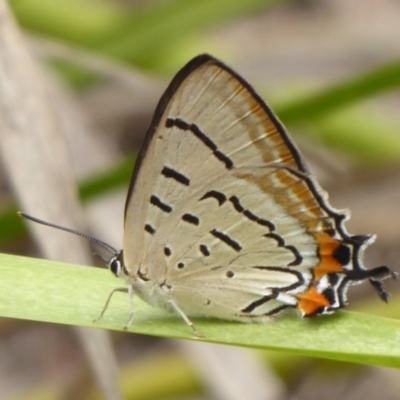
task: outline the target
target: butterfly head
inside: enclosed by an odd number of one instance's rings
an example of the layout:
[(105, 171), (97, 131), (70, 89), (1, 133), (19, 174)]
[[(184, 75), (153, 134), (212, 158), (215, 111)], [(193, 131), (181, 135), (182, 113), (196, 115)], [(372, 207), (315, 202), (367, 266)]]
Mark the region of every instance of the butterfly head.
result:
[(126, 275), (127, 273), (124, 263), (123, 256), (123, 251), (121, 250), (117, 252), (116, 252), (112, 258), (107, 261), (107, 266), (113, 274), (117, 277), (121, 277), (122, 275)]

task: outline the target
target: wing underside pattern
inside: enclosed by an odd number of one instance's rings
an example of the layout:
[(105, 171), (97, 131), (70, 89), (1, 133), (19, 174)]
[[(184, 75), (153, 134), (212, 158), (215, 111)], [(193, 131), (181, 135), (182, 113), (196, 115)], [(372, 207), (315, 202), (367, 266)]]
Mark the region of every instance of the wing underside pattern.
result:
[(156, 287), (168, 288), (168, 295), (185, 312), (238, 320), (262, 320), (290, 308), (297, 308), (307, 316), (333, 311), (345, 305), (347, 286), (365, 279), (372, 279), (381, 296), (384, 291), (380, 280), (391, 275), (390, 269), (383, 267), (368, 271), (363, 267), (361, 259), (364, 248), (373, 240), (368, 236), (350, 236), (342, 224), (349, 216), (344, 212), (333, 209), (328, 203), (328, 196), (308, 173), (300, 154), (277, 118), (247, 83), (227, 67), (210, 56), (204, 55), (192, 60), (174, 79), (160, 102), (137, 163), (126, 204), (124, 249), (125, 261), (134, 289), (138, 271)]

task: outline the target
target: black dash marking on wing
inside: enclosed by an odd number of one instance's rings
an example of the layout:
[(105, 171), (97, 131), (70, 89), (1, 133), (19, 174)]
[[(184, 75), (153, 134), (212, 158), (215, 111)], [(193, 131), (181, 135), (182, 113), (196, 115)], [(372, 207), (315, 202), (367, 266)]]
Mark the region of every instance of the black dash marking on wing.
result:
[(199, 200), (199, 201), (204, 200), (208, 198), (213, 198), (217, 200), (220, 206), (225, 203), (226, 199), (226, 197), (223, 193), (213, 190), (211, 190), (204, 194)]
[(210, 252), (207, 246), (202, 244), (199, 247), (199, 248), (201, 252), (204, 256), (209, 256), (210, 254)]
[(238, 252), (242, 250), (242, 248), (239, 243), (234, 240), (226, 234), (215, 229), (209, 232), (215, 237), (219, 239), (236, 251)]
[(275, 233), (269, 233), (262, 236), (273, 239), (277, 241), (278, 247), (283, 247), (285, 246), (285, 242), (282, 237), (278, 235)]
[(243, 309), (242, 308), (241, 312), (246, 313), (250, 313), (256, 309), (258, 307), (268, 302), (275, 298), (272, 296), (264, 296), (256, 300)]
[(162, 175), (167, 178), (171, 178), (180, 183), (186, 186), (189, 186), (190, 184), (190, 180), (186, 176), (175, 170), (166, 166), (164, 166), (161, 172)]
[(203, 144), (211, 150), (216, 158), (220, 161), (225, 164), (226, 169), (232, 169), (234, 164), (232, 160), (226, 155), (218, 149), (217, 145), (203, 132), (200, 129), (196, 124), (190, 124), (179, 118), (174, 119), (169, 117), (166, 122), (166, 127), (169, 128), (175, 126), (180, 129), (185, 131), (189, 131), (193, 133)]
[(243, 206), (240, 203), (239, 199), (235, 196), (231, 196), (229, 200), (230, 200), (233, 205), (235, 210), (239, 213), (243, 213), (245, 210)]
[(270, 231), (276, 230), (275, 229), (275, 225), (271, 222), (257, 216), (247, 209), (244, 208), (240, 202), (239, 198), (236, 196), (232, 196), (228, 199), (232, 204), (234, 208), (238, 213), (242, 213), (245, 216), (250, 220), (257, 223), (257, 224), (268, 227)]
[(296, 259), (287, 265), (290, 266), (296, 266), (301, 264), (303, 260), (303, 258), (300, 253), (295, 246), (289, 245), (287, 245), (283, 247), (292, 252), (295, 258)]
[(295, 270), (282, 267), (270, 266), (253, 266), (252, 268), (260, 270), (271, 271), (277, 271), (282, 273), (286, 273), (294, 275), (297, 279), (297, 282), (294, 283), (287, 286), (273, 288), (275, 287), (267, 287), (267, 289), (272, 289), (275, 293), (276, 297), (278, 293), (282, 291), (286, 292), (292, 290), (293, 290), (302, 285), (306, 282), (303, 276), (300, 271)]
[[(273, 294), (269, 296), (264, 296), (257, 300), (256, 300), (241, 311), (241, 312), (245, 313), (249, 313), (253, 312), (256, 308), (270, 301), (271, 300), (275, 299), (275, 295)], [(264, 313), (260, 315), (257, 314), (253, 315), (249, 315), (249, 317), (258, 318), (256, 317), (265, 316), (271, 316), (277, 314), (282, 311), (290, 307), (294, 307), (292, 305), (284, 304), (277, 306), (268, 312)]]
[(167, 213), (169, 213), (172, 211), (172, 207), (167, 204), (162, 202), (157, 196), (153, 195), (150, 198), (150, 203), (163, 211)]
[(150, 224), (146, 224), (144, 228), (145, 228), (145, 232), (146, 231), (149, 233), (153, 235), (156, 231), (155, 230)]
[(137, 274), (138, 276), (141, 280), (146, 281), (150, 281), (150, 279), (144, 274), (139, 270), (138, 269)]
[(198, 226), (200, 223), (200, 221), (198, 217), (191, 214), (185, 214), (182, 216), (182, 220), (188, 223)]
[(164, 248), (164, 253), (166, 256), (170, 256), (172, 253), (170, 248), (166, 246)]
[(292, 262), (287, 265), (289, 266), (296, 266), (301, 264), (303, 260), (303, 258), (300, 253), (295, 246), (290, 245), (286, 245), (284, 240), (282, 237), (275, 233), (269, 233), (262, 236), (273, 239), (277, 241), (278, 247), (282, 247), (292, 252), (295, 258)]
[(264, 315), (269, 316), (271, 316), (277, 314), (282, 311), (285, 310), (290, 307), (294, 307), (293, 306), (285, 304), (283, 304), (279, 306), (264, 314)]

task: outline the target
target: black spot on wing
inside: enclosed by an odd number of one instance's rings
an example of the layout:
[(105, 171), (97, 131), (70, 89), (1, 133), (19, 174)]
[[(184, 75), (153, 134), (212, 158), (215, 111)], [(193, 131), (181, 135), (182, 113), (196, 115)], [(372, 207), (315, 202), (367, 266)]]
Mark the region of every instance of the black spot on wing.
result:
[(173, 179), (177, 182), (182, 184), (186, 186), (190, 186), (190, 180), (186, 176), (179, 172), (169, 167), (165, 166), (164, 166), (161, 172), (161, 173), (164, 177)]
[(210, 252), (207, 246), (203, 244), (202, 243), (199, 247), (199, 248), (201, 252), (204, 256), (209, 256), (210, 254)]
[(169, 117), (166, 121), (166, 127), (169, 128), (175, 126), (180, 129), (185, 131), (189, 131), (193, 133), (204, 145), (210, 149), (215, 157), (225, 165), (226, 169), (233, 169), (233, 161), (229, 157), (219, 150), (216, 144), (203, 132), (200, 129), (196, 124), (190, 124), (179, 118), (174, 119)]
[(161, 201), (157, 196), (153, 195), (150, 198), (150, 203), (165, 212), (168, 213), (172, 212), (172, 207), (169, 205)]
[(200, 221), (198, 217), (191, 214), (185, 214), (182, 216), (182, 220), (188, 223), (198, 226), (200, 223)]
[(334, 251), (333, 256), (342, 266), (349, 264), (351, 257), (351, 252), (349, 247), (342, 243), (338, 248)]
[(150, 224), (146, 224), (144, 228), (146, 232), (147, 232), (153, 235), (156, 231), (155, 230)]
[(239, 243), (226, 234), (222, 232), (215, 229), (209, 232), (215, 237), (219, 239), (233, 249), (238, 252), (242, 250), (242, 248)]
[(170, 248), (166, 246), (165, 248), (164, 246), (164, 254), (169, 257), (172, 253)]
[(225, 203), (226, 199), (226, 197), (222, 192), (214, 191), (216, 190), (211, 190), (204, 194), (199, 200), (199, 201), (204, 200), (209, 198), (213, 198), (217, 200), (220, 206)]

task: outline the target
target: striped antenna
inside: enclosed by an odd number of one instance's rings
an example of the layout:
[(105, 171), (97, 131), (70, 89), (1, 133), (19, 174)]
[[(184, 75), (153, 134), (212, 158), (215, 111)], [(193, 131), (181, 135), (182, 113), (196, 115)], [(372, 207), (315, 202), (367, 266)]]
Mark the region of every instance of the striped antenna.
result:
[(98, 245), (108, 251), (114, 255), (118, 253), (116, 249), (110, 245), (98, 239), (88, 235), (72, 229), (45, 221), (32, 216), (20, 211), (16, 213), (19, 215), (19, 216), (37, 223), (71, 233), (86, 239)]

